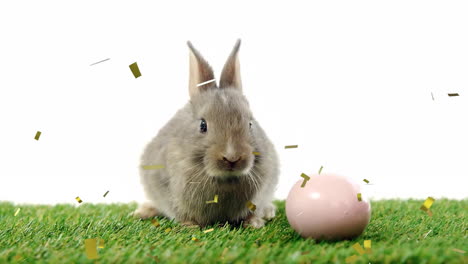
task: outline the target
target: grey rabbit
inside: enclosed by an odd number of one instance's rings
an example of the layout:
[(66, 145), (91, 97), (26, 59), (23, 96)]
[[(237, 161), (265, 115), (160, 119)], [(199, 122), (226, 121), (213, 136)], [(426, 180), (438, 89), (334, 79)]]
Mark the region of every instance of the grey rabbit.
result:
[[(266, 220), (272, 219), (275, 215), (276, 208), (272, 201), (279, 174), (279, 162), (275, 148), (251, 113), (248, 102), (242, 91), (238, 54), (240, 45), (240, 38), (236, 43), (223, 69), (218, 87), (215, 81), (202, 84), (215, 78), (211, 67), (188, 40), (190, 64), (189, 73), (189, 88), (190, 100), (158, 133), (146, 147), (141, 158), (140, 174), (145, 193), (149, 201), (140, 205), (133, 215), (142, 219), (158, 216), (163, 216), (185, 225), (207, 226), (216, 223), (235, 222), (256, 228), (264, 227)], [(163, 169), (144, 169), (148, 165), (164, 165)], [(216, 194), (219, 201), (214, 202)]]

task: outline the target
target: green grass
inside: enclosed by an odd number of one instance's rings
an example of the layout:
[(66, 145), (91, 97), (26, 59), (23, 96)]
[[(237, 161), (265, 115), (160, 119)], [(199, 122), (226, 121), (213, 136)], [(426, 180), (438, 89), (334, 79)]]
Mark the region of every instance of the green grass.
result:
[[(260, 230), (230, 226), (216, 227), (214, 231), (206, 234), (201, 230), (181, 226), (176, 223), (160, 218), (160, 227), (153, 226), (150, 221), (134, 220), (126, 215), (136, 208), (136, 204), (117, 204), (109, 205), (83, 204), (78, 207), (67, 205), (46, 206), (42, 205), (16, 205), (6, 202), (0, 202), (0, 263), (177, 263), (345, 263), (345, 258), (357, 253), (351, 246), (357, 242), (363, 243), (366, 238), (372, 240), (372, 253), (360, 256), (356, 263), (468, 263), (466, 254), (456, 252), (451, 249), (456, 248), (467, 251), (467, 233), (466, 214), (468, 207), (468, 201), (437, 200), (431, 208), (433, 216), (429, 216), (419, 209), (423, 201), (411, 200), (372, 201), (372, 219), (364, 233), (359, 237), (351, 241), (329, 242), (316, 242), (311, 239), (303, 239), (290, 228), (285, 215), (284, 202), (275, 202), (278, 206), (277, 217)], [(101, 238), (105, 240), (105, 247), (98, 250), (99, 260), (90, 260), (86, 258), (84, 242), (85, 238)], [(14, 213), (18, 207), (22, 208), (15, 218)], [(192, 241), (192, 236), (196, 236), (200, 241)], [(168, 227), (173, 228), (169, 233), (164, 232)], [(157, 261), (150, 256), (157, 256)], [(425, 233), (432, 231), (424, 238)]]

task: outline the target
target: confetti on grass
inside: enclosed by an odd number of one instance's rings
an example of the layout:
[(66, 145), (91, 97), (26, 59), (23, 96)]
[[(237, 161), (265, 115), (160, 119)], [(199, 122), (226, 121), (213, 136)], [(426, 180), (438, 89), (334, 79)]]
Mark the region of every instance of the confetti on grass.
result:
[(107, 197), (105, 196), (110, 192), (108, 191), (103, 195), (103, 197)]
[(366, 252), (365, 251), (361, 246), (359, 243), (355, 243), (352, 247), (354, 249), (361, 255), (362, 255)]
[(366, 179), (364, 179), (362, 180), (368, 184), (370, 182)]
[(16, 213), (15, 211), (14, 216), (17, 216), (18, 212), (19, 214), (20, 208), (17, 208)]
[(459, 94), (457, 93), (449, 93), (448, 96), (451, 97), (459, 96)]
[(201, 86), (215, 81), (215, 79), (211, 79), (213, 80), (206, 81), (202, 83), (197, 84), (197, 87), (200, 87)]
[(254, 156), (259, 156), (260, 154), (260, 152), (252, 152), (252, 154), (256, 155)]
[(98, 244), (98, 248), (104, 248), (104, 240), (102, 239), (97, 239), (99, 240)]
[(109, 60), (111, 59), (109, 58), (102, 60), (94, 63), (89, 66), (92, 66), (99, 63)]
[(361, 193), (358, 193), (357, 196), (357, 198), (359, 202), (362, 201), (362, 197)]
[(371, 253), (371, 240), (364, 240), (364, 247), (366, 251), (366, 253)]
[(285, 149), (296, 148), (298, 148), (298, 145), (289, 145), (285, 146)]
[(194, 237), (192, 237), (192, 240), (196, 242), (200, 241), (199, 240), (198, 238)]
[(319, 170), (318, 174), (320, 174), (323, 168), (323, 166), (321, 166), (321, 168)]
[(357, 255), (353, 255), (348, 257), (345, 259), (346, 264), (347, 263), (351, 263), (355, 262), (358, 258), (358, 257)]
[(80, 197), (77, 196), (75, 199), (76, 199), (78, 203), (82, 203), (82, 199), (81, 201)]
[(214, 228), (210, 228), (212, 229), (208, 229), (202, 232), (207, 233), (214, 231)]
[(147, 170), (161, 169), (166, 167), (163, 165), (145, 165), (141, 167), (144, 169)]
[(38, 130), (35, 136), (35, 140), (39, 140), (39, 138), (41, 134), (40, 130), (39, 132)]
[(169, 228), (168, 228), (164, 231), (167, 233), (168, 233), (173, 229)]
[(254, 204), (250, 201), (249, 200), (246, 204), (248, 208), (252, 211), (255, 211), (256, 209), (256, 205)]
[(215, 195), (214, 198), (214, 200), (210, 201), (206, 201), (207, 204), (214, 203), (218, 203), (218, 195)]
[(137, 78), (141, 76), (141, 73), (138, 67), (137, 62), (132, 63), (134, 64), (129, 65), (130, 68), (135, 78)]
[(160, 224), (158, 220), (156, 219), (152, 219), (151, 222), (153, 225), (153, 226), (157, 227), (161, 225)]
[(310, 177), (304, 173), (302, 173), (301, 176), (302, 178), (303, 176), (304, 180), (301, 185), (301, 188), (305, 187), (305, 186), (308, 180), (309, 182), (310, 178)]
[(459, 253), (464, 254), (465, 252), (465, 251), (455, 248), (452, 249), (452, 250)]
[(96, 239), (85, 239), (85, 246), (86, 254), (89, 260), (90, 259), (96, 259), (98, 258), (97, 251), (97, 244)]
[(431, 197), (428, 197), (420, 208), (422, 210), (426, 212), (430, 216), (432, 216), (432, 212), (429, 210), (433, 203), (434, 203), (435, 199)]

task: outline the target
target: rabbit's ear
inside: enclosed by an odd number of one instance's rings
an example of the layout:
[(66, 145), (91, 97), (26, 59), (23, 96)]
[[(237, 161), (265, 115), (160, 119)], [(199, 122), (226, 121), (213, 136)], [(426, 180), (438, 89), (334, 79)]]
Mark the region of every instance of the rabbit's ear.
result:
[(214, 75), (213, 71), (211, 67), (201, 55), (193, 46), (190, 41), (187, 42), (189, 49), (190, 62), (189, 77), (189, 90), (190, 98), (197, 94), (205, 90), (213, 88), (217, 88), (215, 81), (201, 85), (200, 84), (214, 79)]
[(240, 68), (238, 55), (239, 48), (242, 40), (238, 39), (223, 69), (220, 80), (220, 88), (225, 88), (230, 87), (242, 90), (242, 86), (240, 74)]

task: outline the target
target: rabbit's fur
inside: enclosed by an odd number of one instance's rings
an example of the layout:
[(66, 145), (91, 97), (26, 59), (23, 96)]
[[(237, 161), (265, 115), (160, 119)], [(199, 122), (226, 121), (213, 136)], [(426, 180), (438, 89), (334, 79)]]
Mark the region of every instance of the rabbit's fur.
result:
[[(278, 158), (274, 147), (250, 111), (248, 101), (242, 93), (238, 55), (240, 40), (238, 40), (222, 71), (219, 89), (215, 81), (198, 87), (197, 84), (214, 79), (213, 70), (189, 41), (188, 43), (190, 54), (190, 76), (189, 85), (190, 101), (166, 124), (146, 147), (142, 156), (140, 170), (142, 184), (149, 202), (142, 204), (133, 214), (138, 217), (147, 218), (162, 215), (184, 224), (205, 226), (217, 222), (243, 222), (257, 228), (262, 227), (265, 221), (275, 217), (275, 207), (272, 202), (274, 191), (278, 181)], [(141, 166), (158, 164), (165, 165), (163, 169), (145, 170)], [(207, 131), (201, 132), (201, 118), (206, 119)], [(252, 212), (245, 204), (249, 201), (256, 205), (256, 210)], [(205, 203), (214, 200), (214, 195), (218, 195), (218, 203)], [(257, 151), (261, 155), (253, 155)]]

